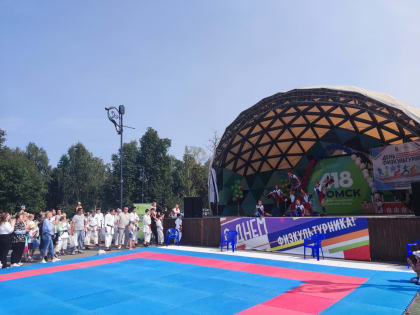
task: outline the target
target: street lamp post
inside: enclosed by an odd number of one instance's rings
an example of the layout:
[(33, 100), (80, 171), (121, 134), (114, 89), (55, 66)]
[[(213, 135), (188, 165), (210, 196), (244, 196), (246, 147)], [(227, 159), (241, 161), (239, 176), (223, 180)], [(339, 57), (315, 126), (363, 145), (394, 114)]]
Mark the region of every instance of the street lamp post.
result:
[[(117, 108), (113, 106), (111, 107), (105, 108), (106, 111), (109, 119), (114, 125), (117, 132), (120, 136), (120, 209), (123, 209), (123, 154), (122, 150), (123, 142), (123, 131), (124, 127), (128, 127), (123, 125), (123, 116), (125, 113), (125, 109), (124, 105), (119, 105), (119, 107)], [(133, 127), (129, 127), (127, 128), (131, 128)]]
[(148, 180), (145, 174), (145, 171), (143, 167), (141, 167), (139, 179), (141, 183), (141, 200), (143, 204), (144, 202), (144, 183)]

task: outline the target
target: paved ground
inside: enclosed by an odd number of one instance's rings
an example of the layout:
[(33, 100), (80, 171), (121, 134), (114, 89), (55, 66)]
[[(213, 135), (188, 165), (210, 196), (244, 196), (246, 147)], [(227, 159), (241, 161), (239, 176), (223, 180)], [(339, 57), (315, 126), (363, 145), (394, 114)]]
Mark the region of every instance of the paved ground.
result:
[(413, 314), (419, 315), (420, 313), (420, 293), (419, 293), (407, 311), (406, 314), (415, 315)]

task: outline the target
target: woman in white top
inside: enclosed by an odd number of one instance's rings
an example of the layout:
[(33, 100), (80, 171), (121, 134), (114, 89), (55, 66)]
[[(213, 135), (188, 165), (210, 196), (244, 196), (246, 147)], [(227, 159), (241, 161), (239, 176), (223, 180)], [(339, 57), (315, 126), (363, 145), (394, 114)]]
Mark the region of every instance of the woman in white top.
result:
[(7, 213), (4, 213), (0, 214), (0, 265), (4, 268), (8, 267), (7, 262), (7, 255), (11, 247), (11, 234), (13, 231), (14, 227), (10, 224), (9, 219), (10, 221), (10, 215)]

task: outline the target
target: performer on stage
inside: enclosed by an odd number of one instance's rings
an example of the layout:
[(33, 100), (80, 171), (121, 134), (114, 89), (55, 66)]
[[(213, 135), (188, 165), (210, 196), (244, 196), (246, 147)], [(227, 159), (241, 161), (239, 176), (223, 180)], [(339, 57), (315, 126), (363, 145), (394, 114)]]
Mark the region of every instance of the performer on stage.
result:
[(305, 207), (301, 204), (300, 199), (298, 199), (296, 200), (295, 209), (295, 216), (300, 217), (304, 216), (305, 214)]
[(262, 204), (262, 200), (258, 200), (258, 202), (256, 206), (256, 212), (255, 216), (257, 217), (270, 216), (272, 215), (264, 211), (264, 206)]
[(290, 188), (291, 192), (292, 190), (297, 191), (301, 184), (301, 182), (299, 178), (291, 171), (288, 171), (288, 175), (289, 179), (288, 187)]
[(375, 213), (378, 214), (384, 214), (383, 204), (384, 200), (383, 196), (378, 192), (375, 192), (373, 199), (373, 203), (375, 208)]
[(302, 187), (301, 189), (301, 193), (302, 203), (305, 209), (305, 216), (310, 216), (312, 212), (312, 206), (310, 202), (312, 197), (312, 196), (307, 193)]
[(298, 198), (292, 203), (290, 208), (285, 214), (285, 216), (294, 217), (301, 217), (305, 215), (305, 208), (301, 203), (300, 199)]
[(266, 196), (265, 194), (265, 198), (269, 198), (270, 197), (274, 198), (275, 203), (277, 208), (280, 209), (281, 209), (281, 204), (283, 200), (284, 203), (284, 195), (280, 189), (278, 183), (277, 185), (276, 183), (275, 188), (272, 192), (269, 192)]
[(293, 190), (291, 190), (289, 195), (290, 205), (289, 203), (289, 208), (290, 210), (294, 210), (295, 208), (296, 202), (295, 204), (296, 200), (296, 197)]
[(328, 176), (327, 178), (327, 182), (323, 185), (322, 186), (319, 182), (315, 182), (314, 192), (318, 195), (319, 202), (320, 202), (323, 214), (324, 216), (326, 213), (325, 204), (325, 200), (327, 192), (326, 192), (328, 187), (331, 186), (332, 183), (334, 183), (334, 180)]

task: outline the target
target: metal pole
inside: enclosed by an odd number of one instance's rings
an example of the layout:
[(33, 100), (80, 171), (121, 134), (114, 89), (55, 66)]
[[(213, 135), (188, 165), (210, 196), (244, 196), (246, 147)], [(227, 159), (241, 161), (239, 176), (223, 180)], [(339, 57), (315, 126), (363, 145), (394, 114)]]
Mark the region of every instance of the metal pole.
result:
[(123, 207), (123, 150), (123, 112), (122, 114), (120, 110), (119, 116), (120, 120), (121, 131), (120, 129), (120, 208), (122, 211)]
[(144, 168), (142, 168), (142, 174), (141, 179), (142, 177), (141, 181), (142, 185), (141, 189), (142, 191), (142, 203), (144, 203), (144, 179), (145, 181), (144, 174)]

